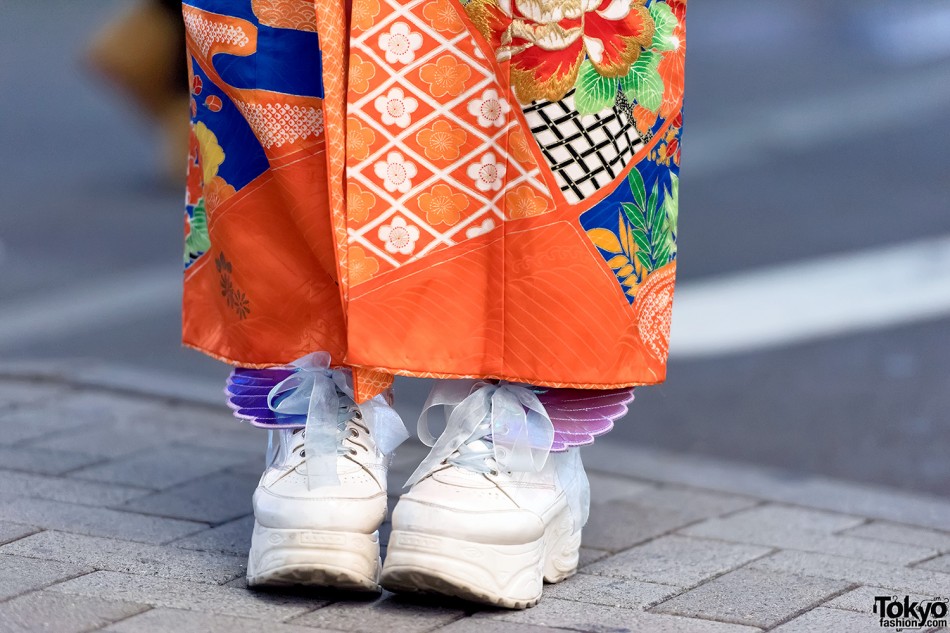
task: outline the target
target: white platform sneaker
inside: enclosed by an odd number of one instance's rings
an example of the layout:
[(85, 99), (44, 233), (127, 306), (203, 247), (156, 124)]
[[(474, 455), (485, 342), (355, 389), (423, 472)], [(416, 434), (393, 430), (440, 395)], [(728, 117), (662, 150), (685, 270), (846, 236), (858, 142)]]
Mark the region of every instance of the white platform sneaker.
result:
[[(577, 449), (548, 454), (540, 471), (512, 472), (503, 463), (511, 454), (511, 447), (498, 445), (498, 426), (511, 437), (509, 420), (489, 413), (476, 421), (470, 415), (481, 416), (485, 408), (469, 407), (469, 421), (460, 420), (456, 412), (468, 403), (462, 402), (449, 417), (447, 427), (418, 473), (410, 490), (401, 497), (393, 513), (393, 526), (382, 576), (382, 585), (390, 591), (437, 593), (497, 606), (520, 609), (533, 606), (540, 600), (544, 581), (556, 583), (576, 573), (582, 530), (589, 504), (589, 487)], [(429, 433), (420, 419), (420, 436)], [(536, 428), (523, 429), (536, 438)], [(526, 427), (537, 424), (528, 419)]]
[(255, 520), (247, 572), (247, 582), (250, 587), (276, 585), (310, 585), (357, 591), (379, 591), (380, 556), (379, 529), (387, 513), (387, 476), (388, 458), (381, 453), (358, 409), (351, 401), (338, 422), (336, 460), (339, 485), (312, 487), (308, 485), (304, 429), (282, 429), (273, 431), (274, 449), (270, 451), (270, 461), (253, 496)]

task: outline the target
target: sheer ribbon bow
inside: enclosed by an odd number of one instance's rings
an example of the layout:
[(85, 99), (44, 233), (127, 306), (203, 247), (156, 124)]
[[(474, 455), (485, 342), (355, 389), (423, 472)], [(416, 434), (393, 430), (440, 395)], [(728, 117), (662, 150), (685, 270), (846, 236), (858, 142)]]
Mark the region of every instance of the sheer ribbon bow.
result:
[[(341, 403), (340, 392), (353, 400), (354, 392), (350, 384), (348, 371), (330, 368), (331, 356), (326, 352), (316, 352), (300, 358), (291, 364), (297, 371), (273, 387), (268, 395), (267, 402), (269, 408), (278, 413), (290, 415), (305, 415), (304, 448), (309, 488), (340, 485), (337, 471), (338, 425)], [(356, 406), (379, 451), (385, 455), (391, 454), (409, 435), (399, 415), (379, 396)]]
[[(439, 466), (473, 435), (479, 425), (488, 419), (490, 424), (490, 436), (494, 458), (501, 470), (508, 472), (522, 472), (539, 471), (544, 467), (554, 439), (554, 426), (535, 393), (526, 387), (502, 381), (498, 383), (468, 380), (444, 380), (438, 382), (430, 394), (418, 422), (419, 438), (432, 449), (406, 483), (409, 487), (423, 478)], [(437, 440), (430, 431), (428, 416), (430, 411), (435, 406), (451, 407), (445, 429)]]

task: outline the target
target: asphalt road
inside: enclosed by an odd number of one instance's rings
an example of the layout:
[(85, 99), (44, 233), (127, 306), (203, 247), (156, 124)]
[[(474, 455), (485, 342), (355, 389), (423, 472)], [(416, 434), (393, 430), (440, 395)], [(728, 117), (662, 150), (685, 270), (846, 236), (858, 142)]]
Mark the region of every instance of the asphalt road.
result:
[[(945, 2), (864, 0), (778, 2), (719, 0), (691, 5), (681, 200), (679, 276), (684, 285), (852, 252), (874, 253), (877, 248), (950, 233), (950, 14)], [(172, 284), (180, 272), (181, 192), (161, 184), (154, 132), (77, 66), (77, 53), (96, 26), (123, 1), (5, 0), (0, 38), (0, 359), (64, 359), (81, 373), (84, 359), (99, 359), (182, 376), (215, 389), (228, 369), (178, 346), (179, 315), (176, 301), (96, 313), (95, 306), (122, 293), (146, 292), (157, 279)], [(830, 336), (703, 358), (673, 357), (666, 385), (640, 390), (631, 415), (605, 441), (639, 443), (950, 496), (950, 313), (937, 312), (865, 332), (843, 330)], [(425, 396), (424, 380), (399, 382), (404, 411), (412, 410)], [(88, 302), (90, 318), (56, 320), (58, 309)], [(795, 294), (809, 307), (812, 280), (804, 278)], [(892, 264), (884, 259), (866, 272), (873, 277)], [(905, 280), (911, 287), (929, 274), (924, 268)], [(42, 324), (30, 329), (30, 314), (43, 315)]]

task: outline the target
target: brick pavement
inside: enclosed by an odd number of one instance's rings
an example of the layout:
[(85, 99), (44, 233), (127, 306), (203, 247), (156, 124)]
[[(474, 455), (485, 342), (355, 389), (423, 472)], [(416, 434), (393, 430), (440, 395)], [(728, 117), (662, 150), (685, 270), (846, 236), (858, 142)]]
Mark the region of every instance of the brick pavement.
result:
[[(412, 599), (386, 594), (377, 599), (353, 599), (331, 593), (305, 592), (266, 593), (247, 591), (243, 580), (251, 525), (250, 496), (262, 466), (263, 433), (236, 423), (223, 407), (67, 382), (55, 376), (23, 376), (0, 369), (0, 631), (70, 633), (86, 631), (204, 633), (358, 631), (477, 633), (541, 633), (545, 631), (744, 632), (883, 631), (871, 610), (875, 595), (909, 595), (913, 600), (950, 595), (950, 501), (913, 494), (601, 442), (584, 453), (592, 484), (592, 517), (585, 530), (580, 573), (548, 590), (539, 606), (523, 612), (488, 610), (441, 599)], [(391, 498), (425, 451), (412, 443), (399, 451), (393, 466)]]

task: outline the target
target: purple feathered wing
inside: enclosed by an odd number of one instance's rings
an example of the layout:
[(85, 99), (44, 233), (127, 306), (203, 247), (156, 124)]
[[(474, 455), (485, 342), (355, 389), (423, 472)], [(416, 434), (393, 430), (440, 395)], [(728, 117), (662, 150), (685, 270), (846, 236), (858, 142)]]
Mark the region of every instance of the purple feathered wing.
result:
[(228, 404), (236, 417), (246, 420), (256, 426), (271, 428), (279, 428), (302, 427), (306, 422), (306, 416), (296, 416), (277, 413), (268, 407), (268, 396), (272, 388), (296, 372), (294, 368), (245, 369), (235, 368), (227, 379), (225, 391)]
[(628, 413), (628, 404), (634, 400), (634, 388), (602, 390), (586, 389), (542, 389), (535, 389), (538, 397), (552, 421), (555, 431), (552, 451), (563, 451), (569, 448), (593, 443), (595, 437), (605, 434), (613, 428), (614, 422)]
[[(555, 431), (552, 451), (562, 451), (568, 448), (592, 443), (595, 437), (605, 434), (613, 428), (614, 422), (628, 413), (628, 405), (634, 398), (634, 388), (604, 390), (535, 388), (536, 393), (552, 421)], [(267, 398), (272, 389), (296, 371), (292, 368), (248, 369), (235, 368), (229, 376), (225, 389), (229, 406), (237, 417), (248, 421), (255, 426), (271, 428), (292, 428), (304, 426), (307, 417), (276, 413), (268, 407)]]

